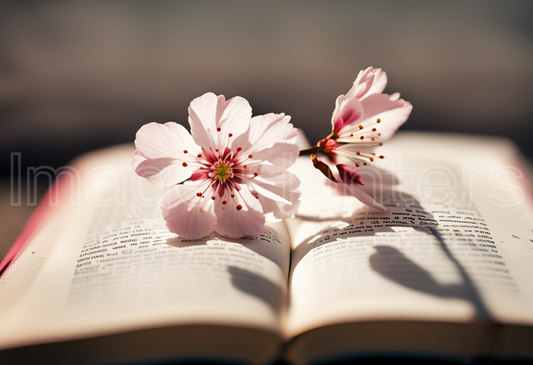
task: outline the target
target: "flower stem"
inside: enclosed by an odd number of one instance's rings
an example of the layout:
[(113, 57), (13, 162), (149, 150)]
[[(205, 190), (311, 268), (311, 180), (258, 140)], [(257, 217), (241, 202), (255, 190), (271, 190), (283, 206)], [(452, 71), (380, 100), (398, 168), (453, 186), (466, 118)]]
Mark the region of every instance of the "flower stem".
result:
[(299, 154), (300, 156), (308, 153), (315, 154), (318, 150), (318, 146), (313, 146), (315, 147), (307, 148), (309, 149), (300, 150)]

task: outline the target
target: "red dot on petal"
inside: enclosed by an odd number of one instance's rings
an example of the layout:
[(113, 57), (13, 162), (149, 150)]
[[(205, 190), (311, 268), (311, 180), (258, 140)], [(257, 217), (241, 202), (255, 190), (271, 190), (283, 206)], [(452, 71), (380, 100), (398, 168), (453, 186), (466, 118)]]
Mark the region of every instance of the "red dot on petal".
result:
[(210, 199), (215, 200), (215, 196), (211, 196), (213, 197)]
[(229, 133), (228, 136), (231, 137), (234, 135), (231, 133)]
[(239, 147), (237, 148), (237, 152), (239, 152), (243, 149), (240, 147)]
[(258, 175), (258, 173), (254, 173), (254, 177), (257, 177)]
[(222, 204), (225, 205), (227, 204), (227, 201), (223, 201)]
[(247, 156), (250, 158), (253, 158), (253, 155), (251, 154)]
[(245, 165), (243, 165), (243, 169), (247, 169), (247, 166)]
[(217, 131), (220, 132), (221, 130), (220, 126), (219, 128), (218, 126)]
[(242, 205), (237, 205), (236, 209), (239, 210), (243, 209), (242, 208)]
[(183, 162), (182, 165), (183, 167), (187, 167), (189, 165), (185, 162)]
[(231, 196), (233, 199), (235, 195), (233, 194), (231, 194)]

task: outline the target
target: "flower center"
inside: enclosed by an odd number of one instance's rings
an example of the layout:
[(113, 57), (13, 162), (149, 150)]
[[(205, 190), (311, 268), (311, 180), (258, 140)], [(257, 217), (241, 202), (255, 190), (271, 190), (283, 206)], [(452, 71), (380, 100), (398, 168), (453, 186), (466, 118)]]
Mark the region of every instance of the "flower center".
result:
[(215, 167), (215, 174), (214, 178), (222, 183), (233, 177), (233, 172), (231, 167), (225, 162), (219, 162)]
[(320, 150), (327, 154), (328, 153), (330, 153), (336, 145), (337, 144), (334, 139), (332, 139), (329, 137), (326, 138), (318, 142), (318, 144), (317, 144)]

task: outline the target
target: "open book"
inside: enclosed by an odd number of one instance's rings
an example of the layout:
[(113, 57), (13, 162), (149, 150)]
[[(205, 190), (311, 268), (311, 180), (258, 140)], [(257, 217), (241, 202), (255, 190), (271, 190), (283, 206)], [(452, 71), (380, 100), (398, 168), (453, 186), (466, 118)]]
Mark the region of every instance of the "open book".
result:
[(513, 144), (503, 139), (470, 136), (400, 133), (380, 150), (387, 158), (361, 170), (366, 190), (389, 210), (385, 213), (369, 208), (330, 185), (305, 156), (300, 158), (292, 169), (302, 180), (302, 203), (297, 217), (268, 224), (260, 237), (232, 240), (213, 234), (200, 241), (185, 241), (168, 232), (158, 210), (163, 190), (136, 176), (129, 165), (134, 146), (121, 146), (86, 154), (66, 169), (41, 203), (13, 250), (7, 257), (0, 280), (0, 364), (37, 361), (55, 363), (109, 363), (183, 360), (224, 361), (263, 364), (282, 358), (294, 365), (375, 356), (420, 356), (439, 359), (471, 359), (478, 356), (500, 359), (533, 359), (533, 205), (527, 177)]

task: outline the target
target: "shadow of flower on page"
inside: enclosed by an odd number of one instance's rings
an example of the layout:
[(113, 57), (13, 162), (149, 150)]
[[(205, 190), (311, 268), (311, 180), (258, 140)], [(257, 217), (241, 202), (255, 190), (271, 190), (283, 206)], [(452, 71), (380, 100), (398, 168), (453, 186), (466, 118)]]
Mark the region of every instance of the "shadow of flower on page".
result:
[[(319, 226), (328, 225), (318, 234), (312, 235), (298, 245), (294, 251), (292, 266), (292, 271), (309, 251), (324, 245), (348, 238), (367, 237), (374, 237), (371, 243), (366, 242), (367, 248), (370, 243), (375, 252), (371, 254), (368, 260), (370, 269), (388, 280), (407, 288), (431, 295), (443, 298), (456, 298), (469, 301), (476, 308), (476, 320), (489, 320), (491, 316), (470, 276), (459, 260), (452, 253), (438, 230), (438, 223), (431, 213), (427, 212), (414, 197), (408, 194), (392, 191), (382, 195), (383, 204), (388, 208), (388, 212), (379, 212), (365, 207), (356, 211), (350, 218), (320, 220), (306, 219), (316, 222)], [(422, 265), (415, 262), (415, 257), (410, 257), (416, 239), (409, 236), (414, 231), (420, 238), (420, 233), (424, 233), (432, 237), (431, 241), (421, 240), (417, 248), (418, 252), (425, 250), (444, 255), (445, 261), (453, 267), (458, 275), (456, 282), (448, 283), (443, 283), (432, 273), (431, 266), (423, 266), (422, 256), (418, 258)], [(381, 237), (385, 235), (390, 237), (391, 233), (398, 236), (396, 241), (397, 247), (392, 246), (389, 238)], [(409, 250), (402, 251), (402, 247), (411, 246)], [(401, 239), (402, 234), (408, 235)], [(348, 246), (353, 244), (347, 241)]]
[[(440, 284), (431, 273), (417, 264), (395, 247), (380, 245), (373, 246), (376, 251), (369, 259), (370, 266), (376, 272), (388, 279), (411, 289), (440, 297), (464, 299), (470, 301), (476, 309), (476, 320), (490, 320), (492, 316), (483, 301), (477, 288), (465, 268), (451, 251), (438, 230), (438, 225), (432, 214), (425, 211), (414, 197), (405, 195), (410, 206), (426, 217), (416, 221), (411, 220), (409, 225), (417, 231), (425, 233), (434, 237), (442, 251), (460, 274), (461, 282), (452, 284)], [(389, 264), (384, 264), (383, 258), (388, 258)], [(401, 203), (394, 208), (402, 207)], [(392, 209), (394, 215), (395, 209)]]
[(289, 248), (282, 245), (280, 239), (278, 238), (279, 234), (275, 227), (271, 226), (264, 229), (261, 235), (257, 237), (246, 237), (237, 239), (224, 237), (215, 232), (213, 232), (201, 239), (193, 239), (195, 240), (185, 239), (177, 236), (166, 239), (166, 243), (170, 246), (178, 248), (184, 248), (196, 246), (202, 246), (206, 247), (214, 243), (221, 244), (238, 244), (242, 250), (248, 251), (268, 260), (275, 264), (282, 270), (286, 270), (282, 262), (282, 257), (288, 253)]
[(205, 246), (207, 245), (207, 241), (203, 239), (199, 239), (195, 240), (184, 239), (180, 237), (175, 236), (175, 237), (168, 238), (166, 239), (166, 243), (170, 246), (172, 246), (178, 248), (182, 248), (196, 246)]
[[(476, 319), (481, 320), (489, 320), (491, 315), (482, 300), (477, 289), (465, 269), (451, 253), (442, 239), (437, 237), (442, 248), (447, 256), (453, 263), (458, 270), (462, 279), (462, 283), (444, 284), (439, 283), (432, 275), (432, 274), (404, 255), (401, 251), (394, 247), (382, 245), (373, 246), (376, 251), (369, 259), (369, 262), (372, 269), (384, 277), (408, 288), (443, 298), (456, 298), (470, 301), (476, 307)], [(428, 228), (428, 230), (433, 231), (433, 229)]]
[(274, 313), (280, 313), (284, 299), (284, 292), (279, 286), (262, 276), (247, 270), (234, 266), (228, 266), (228, 271), (231, 277), (232, 284), (238, 289), (265, 302), (270, 307)]
[(166, 243), (176, 249), (189, 251), (197, 254), (191, 259), (204, 260), (207, 256), (211, 263), (203, 266), (207, 270), (212, 270), (210, 277), (215, 281), (228, 283), (240, 291), (262, 301), (276, 314), (281, 313), (282, 304), (286, 298), (287, 287), (270, 280), (268, 275), (263, 273), (268, 271), (279, 270), (281, 276), (286, 278), (289, 264), (288, 260), (289, 248), (287, 244), (282, 244), (279, 238), (278, 225), (273, 224), (263, 230), (259, 237), (248, 237), (236, 239), (224, 237), (214, 231), (202, 239), (192, 240), (177, 237), (167, 238)]

